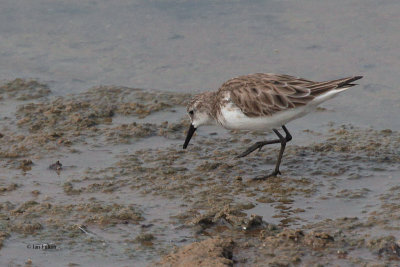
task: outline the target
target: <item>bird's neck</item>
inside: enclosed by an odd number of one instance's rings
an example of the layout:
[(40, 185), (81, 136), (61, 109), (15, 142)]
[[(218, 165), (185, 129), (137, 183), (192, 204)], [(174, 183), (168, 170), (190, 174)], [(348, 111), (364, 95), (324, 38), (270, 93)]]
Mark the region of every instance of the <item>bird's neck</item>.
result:
[(208, 92), (208, 101), (209, 109), (211, 117), (217, 120), (217, 117), (219, 112), (219, 108), (217, 94), (216, 92)]

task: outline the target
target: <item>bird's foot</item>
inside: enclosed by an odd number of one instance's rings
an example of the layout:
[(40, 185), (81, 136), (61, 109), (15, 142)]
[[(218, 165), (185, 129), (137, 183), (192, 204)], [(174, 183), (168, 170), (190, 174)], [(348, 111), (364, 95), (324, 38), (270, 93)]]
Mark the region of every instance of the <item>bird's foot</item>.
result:
[(255, 181), (260, 181), (265, 180), (272, 177), (277, 177), (277, 175), (281, 175), (281, 172), (279, 170), (275, 170), (275, 171), (268, 175), (264, 176), (259, 176), (252, 179)]

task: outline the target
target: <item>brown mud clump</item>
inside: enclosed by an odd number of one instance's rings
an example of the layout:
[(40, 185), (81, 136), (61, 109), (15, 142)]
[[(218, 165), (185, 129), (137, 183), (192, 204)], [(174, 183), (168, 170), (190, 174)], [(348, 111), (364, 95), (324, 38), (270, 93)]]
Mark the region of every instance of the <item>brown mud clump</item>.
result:
[(32, 80), (27, 80), (18, 78), (14, 80), (6, 83), (0, 86), (0, 100), (8, 98), (8, 99), (25, 100), (30, 100), (40, 98), (49, 95), (51, 91), (46, 84), (39, 83), (38, 81)]
[(1, 231), (0, 232), (0, 249), (1, 249), (3, 245), (3, 241), (10, 236), (8, 233)]
[(166, 256), (159, 262), (153, 265), (156, 266), (162, 266), (166, 267), (171, 266), (183, 267), (192, 266), (213, 266), (220, 267), (233, 266), (233, 262), (232, 259), (234, 243), (231, 239), (223, 239), (218, 237), (208, 239), (201, 242), (196, 242), (181, 248), (176, 252), (170, 254)]

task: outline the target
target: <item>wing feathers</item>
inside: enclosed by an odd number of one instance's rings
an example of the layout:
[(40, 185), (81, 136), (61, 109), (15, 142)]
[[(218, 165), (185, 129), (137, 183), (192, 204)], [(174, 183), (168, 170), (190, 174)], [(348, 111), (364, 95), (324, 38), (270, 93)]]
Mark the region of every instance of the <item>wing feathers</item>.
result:
[(241, 109), (244, 114), (250, 117), (263, 116), (269, 116), (277, 112), (301, 106), (306, 105), (310, 102), (317, 96), (333, 89), (353, 86), (352, 82), (363, 77), (358, 76), (323, 82), (315, 82), (308, 80), (287, 75), (282, 75), (267, 73), (257, 73), (231, 79), (224, 83), (219, 89), (218, 94), (224, 96), (225, 92), (229, 91), (231, 100)]

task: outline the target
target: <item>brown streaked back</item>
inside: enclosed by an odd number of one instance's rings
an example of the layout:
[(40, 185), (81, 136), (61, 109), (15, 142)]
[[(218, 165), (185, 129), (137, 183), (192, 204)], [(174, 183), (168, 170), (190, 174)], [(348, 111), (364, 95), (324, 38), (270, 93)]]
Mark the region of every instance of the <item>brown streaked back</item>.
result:
[(357, 76), (323, 82), (316, 82), (288, 75), (265, 73), (257, 73), (238, 77), (229, 80), (222, 85), (218, 91), (217, 97), (221, 97), (225, 96), (226, 92), (229, 92), (231, 100), (240, 108), (245, 115), (250, 117), (265, 116), (270, 116), (276, 112), (306, 105), (316, 97), (334, 89), (346, 88), (356, 85), (350, 83), (363, 77)]

